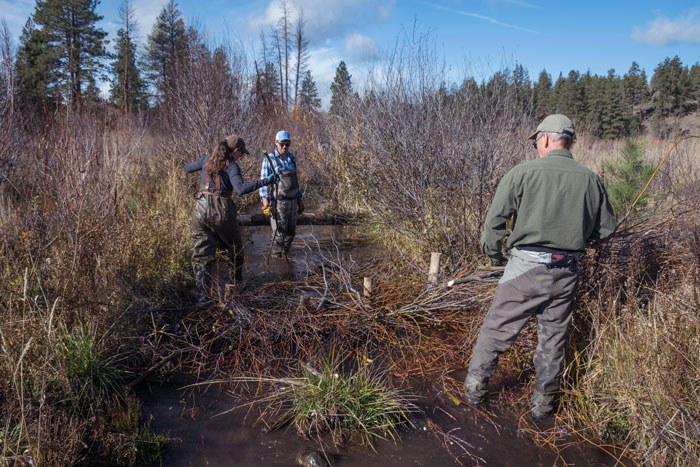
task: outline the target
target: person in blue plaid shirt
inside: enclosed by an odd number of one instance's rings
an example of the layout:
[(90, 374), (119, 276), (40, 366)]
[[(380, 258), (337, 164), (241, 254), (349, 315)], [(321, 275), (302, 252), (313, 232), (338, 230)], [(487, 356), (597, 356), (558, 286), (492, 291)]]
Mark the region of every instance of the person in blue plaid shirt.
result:
[(274, 174), (279, 175), (280, 180), (276, 185), (264, 186), (259, 189), (263, 213), (271, 219), (271, 226), (273, 234), (273, 248), (272, 252), (275, 256), (284, 257), (288, 255), (295, 233), (298, 215), (302, 214), (304, 207), (302, 200), (302, 193), (299, 185), (296, 158), (289, 148), (291, 144), (291, 137), (289, 132), (285, 130), (277, 131), (275, 142), (275, 151), (263, 159), (261, 170), (261, 177), (264, 178)]

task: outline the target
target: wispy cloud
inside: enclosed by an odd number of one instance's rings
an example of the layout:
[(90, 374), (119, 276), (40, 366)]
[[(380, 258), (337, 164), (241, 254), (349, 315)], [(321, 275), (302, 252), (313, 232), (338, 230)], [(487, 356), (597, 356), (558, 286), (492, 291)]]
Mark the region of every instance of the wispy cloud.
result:
[(506, 23), (485, 15), (466, 11), (428, 2), (420, 2), (425, 5), (438, 10), (446, 11), (451, 13), (473, 18), (493, 24), (498, 26), (530, 33), (537, 34), (537, 31)]
[(350, 55), (360, 61), (371, 61), (380, 57), (380, 49), (377, 43), (371, 38), (358, 33), (352, 33), (345, 37), (345, 51)]
[(521, 7), (530, 8), (541, 9), (542, 7), (538, 5), (527, 2), (523, 0), (485, 0), (490, 4), (504, 4), (517, 6)]
[[(395, 2), (394, 0), (287, 0), (287, 7), (292, 21), (296, 21), (302, 12), (305, 22), (307, 34), (316, 41), (320, 41), (331, 38), (339, 38), (344, 36), (359, 24), (377, 23), (388, 19), (392, 12)], [(282, 13), (282, 3), (278, 0), (269, 0), (264, 12), (252, 14), (249, 19), (251, 28), (256, 29), (277, 25)]]
[(635, 27), (631, 34), (632, 39), (643, 44), (659, 46), (664, 46), (678, 44), (700, 44), (700, 9), (692, 9), (684, 16), (673, 20), (663, 17), (659, 17), (650, 22), (646, 28)]

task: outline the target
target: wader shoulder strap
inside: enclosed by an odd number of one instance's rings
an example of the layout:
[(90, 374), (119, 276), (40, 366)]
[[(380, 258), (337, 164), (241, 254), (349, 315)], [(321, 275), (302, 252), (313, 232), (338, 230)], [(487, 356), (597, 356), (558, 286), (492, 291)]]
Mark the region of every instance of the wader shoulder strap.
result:
[[(215, 191), (220, 191), (221, 185), (221, 178), (220, 173), (217, 173), (214, 179), (215, 181)], [(211, 178), (209, 173), (207, 172), (206, 171), (205, 180), (205, 189), (209, 191)]]

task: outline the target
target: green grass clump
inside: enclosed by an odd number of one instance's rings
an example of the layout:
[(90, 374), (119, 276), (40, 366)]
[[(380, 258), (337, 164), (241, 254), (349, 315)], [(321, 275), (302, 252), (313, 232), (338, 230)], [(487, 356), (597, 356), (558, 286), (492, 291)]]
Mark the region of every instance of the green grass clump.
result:
[(389, 387), (381, 374), (372, 371), (364, 364), (345, 374), (340, 371), (340, 364), (332, 360), (323, 364), (317, 369), (309, 365), (301, 365), (301, 376), (294, 378), (283, 378), (272, 380), (279, 387), (264, 399), (276, 408), (275, 426), (293, 425), (301, 434), (321, 440), (324, 436), (329, 435), (336, 446), (354, 440), (371, 447), (376, 440), (389, 438), (396, 441), (398, 428), (403, 425), (411, 425), (409, 414), (418, 410), (410, 398), (396, 389)]
[(119, 394), (123, 391), (122, 381), (124, 373), (112, 362), (113, 358), (107, 354), (107, 350), (94, 327), (86, 323), (79, 323), (76, 327), (61, 334), (57, 348), (65, 375), (76, 393), (77, 399), (90, 401), (94, 399), (104, 399), (113, 394)]

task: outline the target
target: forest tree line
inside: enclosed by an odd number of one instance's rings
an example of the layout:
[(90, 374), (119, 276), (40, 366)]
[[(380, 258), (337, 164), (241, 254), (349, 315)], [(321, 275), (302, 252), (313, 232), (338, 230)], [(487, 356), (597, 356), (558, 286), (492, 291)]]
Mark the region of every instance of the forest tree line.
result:
[[(60, 108), (80, 109), (86, 105), (108, 104), (125, 112), (149, 112), (161, 119), (172, 120), (182, 104), (195, 105), (196, 99), (183, 97), (193, 83), (215, 90), (215, 95), (232, 103), (238, 110), (247, 109), (261, 116), (290, 111), (309, 113), (322, 112), (319, 92), (308, 65), (309, 42), (303, 16), (294, 20), (285, 2), (278, 24), (268, 34), (262, 33), (257, 55), (250, 65), (242, 53), (223, 46), (212, 47), (195, 27), (186, 24), (175, 0), (170, 0), (165, 4), (148, 35), (145, 48), (137, 44), (138, 24), (131, 2), (125, 0), (119, 9), (118, 28), (113, 53), (107, 52), (108, 34), (97, 24), (104, 18), (96, 13), (97, 0), (37, 0), (35, 10), (23, 28), (12, 69), (5, 69), (1, 80), (12, 83), (25, 115), (47, 115)], [(473, 77), (467, 77), (460, 84), (444, 83), (435, 97), (447, 102), (464, 93), (485, 98), (503, 95), (524, 115), (536, 121), (553, 112), (567, 113), (584, 131), (601, 138), (612, 139), (643, 133), (645, 122), (652, 121), (654, 132), (661, 136), (668, 132), (667, 118), (681, 116), (697, 110), (700, 99), (700, 62), (688, 67), (676, 55), (658, 64), (650, 78), (635, 61), (622, 76), (611, 68), (605, 76), (572, 70), (555, 78), (544, 69), (534, 80), (522, 65), (504, 69), (479, 82)], [(341, 114), (344, 106), (375, 98), (376, 94), (360, 96), (354, 91), (346, 63), (340, 62), (331, 87), (330, 114)], [(109, 97), (105, 100), (101, 95), (98, 83), (105, 80), (110, 82)]]

